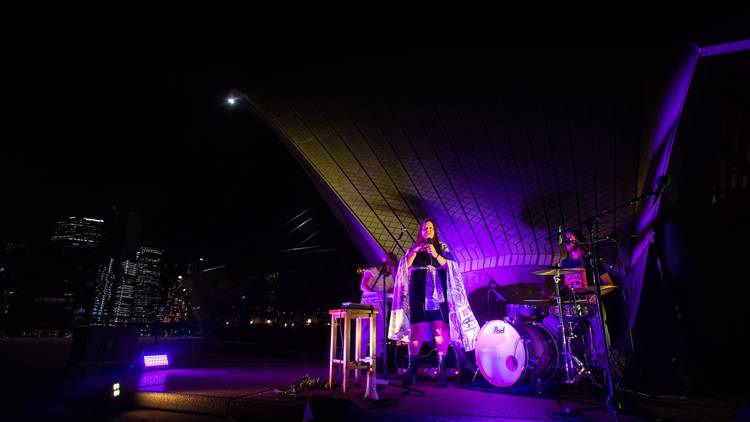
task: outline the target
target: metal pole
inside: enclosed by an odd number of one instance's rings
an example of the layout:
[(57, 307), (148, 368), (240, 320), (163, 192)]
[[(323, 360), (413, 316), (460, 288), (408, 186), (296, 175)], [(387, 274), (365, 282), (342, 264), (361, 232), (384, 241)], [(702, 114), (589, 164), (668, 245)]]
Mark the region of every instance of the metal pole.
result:
[(589, 221), (588, 225), (590, 246), (591, 246), (592, 260), (591, 264), (597, 305), (597, 309), (602, 327), (602, 334), (604, 337), (605, 350), (606, 372), (609, 394), (606, 403), (607, 410), (612, 412), (617, 422), (619, 419), (617, 409), (619, 405), (616, 401), (615, 391), (613, 383), (612, 370), (610, 360), (610, 348), (608, 331), (607, 327), (601, 299), (598, 250), (595, 234), (596, 235), (598, 231), (598, 219), (595, 218)]

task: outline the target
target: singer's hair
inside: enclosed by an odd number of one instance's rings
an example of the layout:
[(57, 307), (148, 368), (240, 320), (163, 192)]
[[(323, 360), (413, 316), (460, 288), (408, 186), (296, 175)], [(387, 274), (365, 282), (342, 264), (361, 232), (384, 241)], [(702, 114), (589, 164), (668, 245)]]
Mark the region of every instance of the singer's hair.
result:
[(433, 219), (431, 218), (426, 218), (420, 221), (418, 236), (415, 242), (417, 244), (421, 244), (426, 242), (422, 235), (422, 229), (427, 222), (432, 222), (434, 229), (434, 236), (431, 243), (439, 250), (440, 248), (440, 243), (437, 228)]

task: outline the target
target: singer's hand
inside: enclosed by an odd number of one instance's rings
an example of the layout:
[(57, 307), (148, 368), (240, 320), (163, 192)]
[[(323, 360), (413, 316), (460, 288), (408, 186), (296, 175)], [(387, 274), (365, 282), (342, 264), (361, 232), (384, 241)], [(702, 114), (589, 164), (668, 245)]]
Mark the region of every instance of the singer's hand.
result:
[(429, 252), (429, 248), (431, 245), (427, 243), (423, 243), (414, 246), (413, 250), (415, 253), (420, 252)]
[(416, 255), (416, 253), (421, 252), (423, 249), (423, 245), (414, 245), (411, 249), (409, 254)]
[(433, 258), (437, 258), (438, 255), (434, 245), (430, 244), (427, 244), (427, 246), (425, 249)]

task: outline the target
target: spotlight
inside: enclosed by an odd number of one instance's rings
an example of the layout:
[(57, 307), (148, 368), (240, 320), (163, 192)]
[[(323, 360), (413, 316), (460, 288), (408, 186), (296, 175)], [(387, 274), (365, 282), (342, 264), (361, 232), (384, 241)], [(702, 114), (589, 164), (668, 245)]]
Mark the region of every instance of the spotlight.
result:
[(120, 384), (119, 382), (115, 383), (114, 383), (112, 387), (112, 397), (117, 398), (115, 397), (119, 397), (121, 393)]
[(145, 368), (168, 366), (169, 364), (168, 356), (165, 354), (160, 355), (144, 355), (143, 360)]

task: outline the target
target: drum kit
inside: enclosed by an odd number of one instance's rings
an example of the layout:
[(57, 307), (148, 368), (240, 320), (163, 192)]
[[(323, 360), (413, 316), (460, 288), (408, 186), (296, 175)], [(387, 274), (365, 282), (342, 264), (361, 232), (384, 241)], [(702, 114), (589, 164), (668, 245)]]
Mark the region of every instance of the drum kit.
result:
[[(552, 276), (554, 280), (554, 295), (546, 299), (527, 299), (521, 304), (506, 304), (507, 314), (502, 320), (489, 321), (480, 329), (475, 348), (477, 369), (488, 382), (498, 387), (525, 386), (538, 393), (556, 379), (565, 384), (577, 384), (585, 377), (599, 387), (604, 388), (591, 371), (598, 365), (593, 344), (594, 333), (587, 318), (598, 317), (597, 307), (592, 303), (595, 291), (592, 287), (576, 288), (565, 288), (560, 286), (561, 275), (583, 272), (585, 268), (563, 268), (555, 267), (533, 272), (537, 275)], [(611, 285), (600, 286), (601, 295), (609, 294), (618, 287)]]

